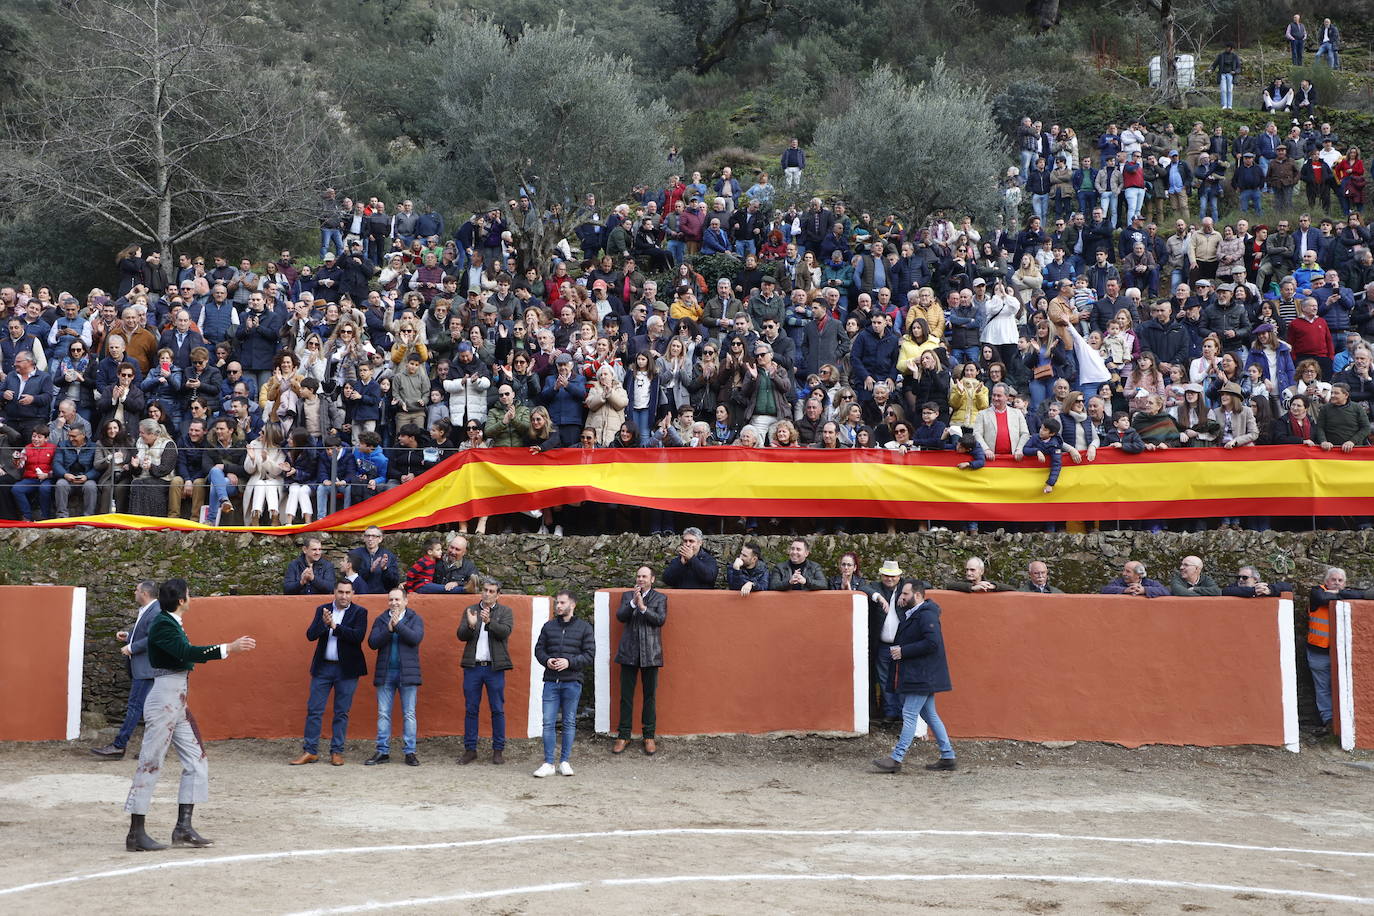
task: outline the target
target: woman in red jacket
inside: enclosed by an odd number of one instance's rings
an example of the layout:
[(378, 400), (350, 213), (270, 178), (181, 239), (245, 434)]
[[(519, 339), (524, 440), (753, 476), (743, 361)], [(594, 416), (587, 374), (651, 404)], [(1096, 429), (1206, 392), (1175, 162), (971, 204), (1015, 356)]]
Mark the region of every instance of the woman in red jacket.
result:
[(1348, 217), (1352, 210), (1363, 213), (1365, 178), (1365, 165), (1361, 157), (1359, 147), (1351, 146), (1348, 150), (1345, 158), (1337, 161), (1333, 167), (1333, 176), (1338, 186), (1341, 203), (1344, 213)]

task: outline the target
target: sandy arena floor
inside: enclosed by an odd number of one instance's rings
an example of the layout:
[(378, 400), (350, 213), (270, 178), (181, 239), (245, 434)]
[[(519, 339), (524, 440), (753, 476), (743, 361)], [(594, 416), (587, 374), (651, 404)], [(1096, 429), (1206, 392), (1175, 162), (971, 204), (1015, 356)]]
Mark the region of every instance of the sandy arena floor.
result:
[[(234, 741), (210, 746), (212, 801), (197, 809), (197, 827), (218, 842), (212, 849), (130, 854), (122, 850), (127, 818), (120, 811), (136, 761), (101, 762), (76, 745), (0, 745), (0, 862), (0, 913), (337, 913), (403, 909), (410, 912), (479, 914), (617, 912), (776, 914), (932, 910), (950, 913), (1315, 913), (1364, 911), (1374, 906), (1374, 771), (1327, 745), (1305, 745), (1301, 755), (1266, 749), (1125, 749), (1081, 744), (1070, 747), (964, 742), (956, 774), (926, 773), (931, 745), (914, 748), (907, 772), (895, 777), (871, 774), (866, 761), (890, 748), (891, 735), (860, 739), (709, 739), (664, 741), (658, 758), (610, 756), (606, 739), (578, 740), (573, 778), (533, 779), (535, 742), (513, 742), (504, 767), (454, 765), (462, 743), (452, 738), (420, 742), (421, 767), (362, 767), (369, 743), (352, 741), (346, 766), (287, 767), (296, 742)], [(164, 779), (148, 825), (165, 842), (175, 819), (175, 779)]]

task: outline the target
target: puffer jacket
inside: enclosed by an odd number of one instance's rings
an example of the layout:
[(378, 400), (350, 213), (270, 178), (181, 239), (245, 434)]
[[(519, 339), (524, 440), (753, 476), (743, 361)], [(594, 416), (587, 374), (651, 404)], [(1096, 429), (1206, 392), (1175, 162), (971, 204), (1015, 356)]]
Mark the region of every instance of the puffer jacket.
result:
[(628, 395), (623, 385), (615, 382), (608, 392), (599, 382), (589, 388), (585, 403), (588, 410), (585, 426), (596, 432), (598, 446), (606, 446), (611, 444), (625, 419), (625, 411), (628, 404)]

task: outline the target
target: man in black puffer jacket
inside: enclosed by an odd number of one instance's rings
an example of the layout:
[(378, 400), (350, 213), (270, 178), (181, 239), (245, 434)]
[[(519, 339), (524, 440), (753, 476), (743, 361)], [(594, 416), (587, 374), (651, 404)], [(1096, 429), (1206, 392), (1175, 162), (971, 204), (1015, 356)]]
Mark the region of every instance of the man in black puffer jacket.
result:
[[(575, 717), (583, 683), (583, 672), (595, 663), (595, 640), (593, 626), (585, 620), (575, 617), (576, 601), (566, 589), (555, 596), (555, 617), (543, 625), (535, 647), (535, 657), (545, 668), (542, 699), (544, 763), (532, 774), (540, 779), (558, 773), (567, 776), (575, 775), (569, 759), (575, 735)], [(554, 765), (556, 726), (561, 719), (563, 730), (557, 769)]]

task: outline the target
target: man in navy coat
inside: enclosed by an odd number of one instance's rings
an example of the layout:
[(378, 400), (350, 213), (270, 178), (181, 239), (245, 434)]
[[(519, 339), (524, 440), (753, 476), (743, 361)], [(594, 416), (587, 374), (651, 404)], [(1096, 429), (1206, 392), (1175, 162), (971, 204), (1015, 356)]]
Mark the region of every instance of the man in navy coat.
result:
[(303, 742), (303, 753), (290, 763), (297, 766), (312, 763), (318, 759), (318, 747), (325, 705), (333, 691), (333, 714), (329, 761), (336, 766), (343, 765), (349, 714), (358, 679), (367, 673), (362, 643), (367, 633), (367, 609), (353, 603), (354, 589), (350, 581), (340, 578), (334, 588), (333, 600), (316, 608), (305, 638), (316, 643), (311, 669), (311, 680)]
[(151, 580), (144, 580), (136, 587), (135, 600), (139, 607), (139, 614), (132, 630), (118, 632), (115, 636), (126, 643), (120, 650), (128, 660), (132, 681), (124, 719), (119, 732), (111, 744), (91, 750), (92, 754), (107, 759), (122, 759), (133, 732), (142, 719), (144, 703), (153, 684), (153, 672), (147, 656), (148, 633), (151, 623), (161, 611), (157, 599), (158, 586)]
[(941, 610), (936, 603), (925, 598), (926, 584), (918, 580), (909, 580), (903, 584), (898, 602), (899, 620), (896, 636), (889, 649), (893, 662), (890, 672), (890, 689), (903, 697), (903, 725), (898, 741), (889, 758), (878, 758), (872, 763), (880, 772), (897, 773), (915, 735), (918, 719), (925, 719), (935, 737), (941, 756), (936, 762), (926, 765), (927, 770), (948, 771), (956, 769), (955, 755), (946, 730), (936, 710), (935, 693), (952, 690), (940, 623)]

